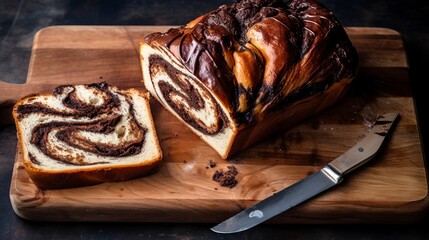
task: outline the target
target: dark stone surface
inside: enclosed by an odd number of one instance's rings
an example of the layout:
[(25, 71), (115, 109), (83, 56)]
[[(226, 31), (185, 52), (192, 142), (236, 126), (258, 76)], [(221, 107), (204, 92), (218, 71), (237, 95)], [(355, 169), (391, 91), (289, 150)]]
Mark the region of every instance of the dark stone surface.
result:
[[(219, 235), (210, 231), (211, 224), (167, 224), (145, 223), (78, 223), (34, 222), (24, 220), (15, 215), (9, 200), (9, 191), (17, 139), (14, 125), (0, 127), (0, 239), (429, 239), (428, 218), (419, 224), (401, 225), (304, 225), (297, 224), (279, 225), (261, 225), (246, 232), (230, 235)], [(7, 82), (24, 83), (26, 78), (33, 36), (38, 29), (53, 25), (174, 25), (183, 24), (205, 12), (209, 11), (228, 1), (181, 0), (177, 1), (119, 1), (71, 0), (67, 1), (43, 0), (0, 0), (0, 79)], [(428, 120), (429, 110), (425, 104), (429, 99), (429, 95), (425, 90), (424, 83), (428, 77), (426, 70), (429, 69), (427, 58), (429, 51), (429, 26), (426, 18), (429, 11), (429, 2), (413, 0), (383, 1), (359, 0), (342, 1), (337, 0), (320, 0), (335, 13), (344, 26), (353, 26), (386, 27), (399, 31), (403, 36), (409, 59), (411, 80), (420, 123), (422, 140), (427, 143), (429, 137)], [(424, 143), (424, 152), (427, 157), (429, 146)]]

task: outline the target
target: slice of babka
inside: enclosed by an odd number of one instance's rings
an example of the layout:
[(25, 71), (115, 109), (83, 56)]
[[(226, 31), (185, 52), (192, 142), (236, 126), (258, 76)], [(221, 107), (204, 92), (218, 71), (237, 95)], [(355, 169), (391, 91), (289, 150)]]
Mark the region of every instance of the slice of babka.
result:
[(144, 93), (136, 89), (121, 90), (104, 82), (99, 83), (75, 85), (63, 85), (56, 87), (52, 94), (36, 94), (24, 97), (16, 103), (13, 110), (24, 166), (36, 186), (43, 188), (60, 188), (84, 186), (107, 182), (128, 180), (146, 175), (160, 163), (162, 156), (149, 105), (149, 93)]

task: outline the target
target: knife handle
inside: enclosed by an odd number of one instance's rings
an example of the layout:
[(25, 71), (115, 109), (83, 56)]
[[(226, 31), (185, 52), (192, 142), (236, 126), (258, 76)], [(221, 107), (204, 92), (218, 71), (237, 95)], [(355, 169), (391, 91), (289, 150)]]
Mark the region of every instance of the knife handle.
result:
[(346, 152), (338, 157), (327, 165), (331, 167), (343, 175), (344, 175), (364, 164), (373, 158), (380, 148), (384, 140), (388, 134), (393, 124), (398, 117), (398, 113), (387, 113), (380, 116), (375, 123), (367, 136)]

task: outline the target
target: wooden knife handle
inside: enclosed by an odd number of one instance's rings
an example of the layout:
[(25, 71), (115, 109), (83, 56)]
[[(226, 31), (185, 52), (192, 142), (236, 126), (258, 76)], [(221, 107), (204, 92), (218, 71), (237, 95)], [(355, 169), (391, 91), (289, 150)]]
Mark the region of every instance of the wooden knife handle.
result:
[(333, 168), (343, 175), (346, 174), (370, 160), (376, 155), (393, 126), (396, 121), (399, 117), (399, 113), (395, 112), (390, 113), (385, 113), (379, 116), (377, 120), (374, 124), (370, 132), (360, 141), (354, 146), (346, 152), (328, 164)]

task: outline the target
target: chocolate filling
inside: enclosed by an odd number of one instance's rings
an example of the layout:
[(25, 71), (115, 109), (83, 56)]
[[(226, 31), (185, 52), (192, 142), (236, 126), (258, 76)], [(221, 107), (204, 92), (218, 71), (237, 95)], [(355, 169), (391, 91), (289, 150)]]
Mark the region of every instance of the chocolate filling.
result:
[[(116, 96), (109, 91), (105, 91), (109, 97), (104, 105), (98, 106), (87, 104), (77, 99), (74, 93), (75, 89), (74, 89), (63, 99), (63, 105), (75, 111), (69, 112), (65, 112), (56, 110), (49, 107), (39, 102), (37, 102), (30, 104), (22, 104), (17, 108), (18, 118), (19, 119), (25, 118), (28, 114), (36, 113), (40, 113), (48, 115), (54, 115), (67, 117), (68, 116), (72, 116), (77, 119), (77, 118), (86, 117), (93, 118), (101, 114), (111, 111), (111, 109), (116, 108), (120, 106), (120, 102), (117, 96)], [(54, 89), (53, 94), (56, 96), (60, 95), (66, 87), (74, 87), (70, 85), (62, 85)], [(98, 84), (88, 84), (88, 87), (95, 86), (101, 90), (106, 90), (100, 86), (107, 84), (103, 82)]]
[[(145, 140), (145, 133), (148, 131), (142, 127), (135, 119), (133, 105), (130, 99), (126, 95), (125, 98), (129, 105), (129, 111), (132, 117), (128, 122), (134, 134), (135, 139), (122, 142), (118, 145), (110, 144), (103, 144), (94, 142), (79, 135), (79, 131), (83, 131), (104, 134), (109, 134), (113, 132), (123, 116), (117, 114), (113, 109), (120, 107), (121, 102), (117, 96), (102, 85), (95, 85), (92, 87), (99, 87), (108, 94), (110, 100), (106, 104), (96, 107), (90, 107), (78, 100), (68, 96), (65, 98), (70, 106), (77, 110), (77, 114), (73, 117), (86, 117), (93, 118), (95, 112), (102, 118), (86, 122), (69, 122), (53, 121), (37, 125), (32, 131), (30, 143), (36, 146), (42, 152), (46, 155), (64, 164), (73, 165), (89, 165), (107, 163), (102, 161), (93, 163), (88, 163), (84, 161), (84, 156), (74, 157), (54, 152), (51, 145), (48, 141), (48, 136), (50, 132), (57, 130), (56, 137), (67, 145), (76, 148), (102, 156), (123, 157), (135, 155), (140, 153)], [(26, 112), (32, 109), (37, 113), (41, 113), (49, 116), (56, 115), (62, 117), (72, 115), (38, 104), (25, 104), (20, 113), (22, 117), (33, 112)], [(41, 164), (30, 152), (29, 156), (31, 161), (36, 164)], [(60, 94), (63, 90), (65, 86), (61, 86), (54, 91), (54, 94)], [(63, 151), (71, 151), (71, 149), (64, 149), (64, 147), (56, 146)]]
[[(35, 145), (36, 147), (46, 155), (61, 162), (72, 164), (69, 159), (65, 159), (54, 152), (49, 151), (48, 136), (51, 131), (58, 129), (56, 136), (58, 139), (73, 147), (102, 156), (123, 157), (134, 155), (140, 153), (144, 142), (145, 129), (136, 129), (136, 131), (142, 131), (142, 136), (137, 141), (130, 143), (125, 143), (117, 145), (95, 143), (83, 138), (76, 137), (76, 131), (87, 131), (97, 133), (110, 134), (114, 129), (116, 124), (120, 120), (121, 116), (109, 116), (108, 118), (84, 123), (51, 122), (38, 125), (32, 132), (31, 144)], [(87, 163), (83, 162), (77, 165), (88, 165)]]
[[(222, 131), (227, 125), (227, 119), (225, 115), (219, 107), (214, 99), (212, 98), (210, 93), (205, 92), (206, 100), (202, 97), (195, 87), (194, 87), (189, 83), (178, 79), (177, 75), (181, 74), (166, 61), (158, 56), (150, 56), (149, 63), (150, 61), (151, 77), (155, 74), (153, 71), (155, 69), (164, 71), (172, 81), (174, 81), (180, 88), (181, 92), (176, 91), (168, 82), (161, 80), (157, 82), (163, 96), (163, 97), (176, 113), (185, 121), (194, 128), (207, 135), (214, 135)], [(204, 109), (205, 105), (205, 101), (210, 101), (214, 103), (214, 109), (212, 109), (218, 117), (214, 126), (207, 126), (201, 121), (192, 117), (188, 112), (188, 110), (183, 108), (181, 105), (177, 105), (170, 97), (171, 92), (185, 99), (189, 106), (196, 110)]]
[(37, 159), (33, 154), (29, 153), (28, 156), (29, 154), (29, 158), (32, 163), (36, 165), (40, 165), (41, 164), (40, 161), (37, 160)]

